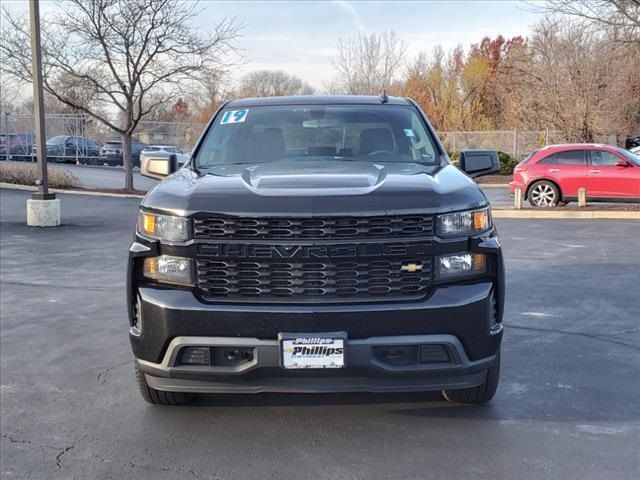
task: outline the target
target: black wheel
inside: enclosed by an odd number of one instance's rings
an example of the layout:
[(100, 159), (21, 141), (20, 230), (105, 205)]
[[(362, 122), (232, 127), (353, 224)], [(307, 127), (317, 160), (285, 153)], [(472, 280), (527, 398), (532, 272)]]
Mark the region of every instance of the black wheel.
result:
[(145, 401), (152, 404), (161, 405), (184, 405), (194, 401), (195, 395), (191, 393), (175, 392), (170, 392), (160, 391), (149, 387), (146, 381), (144, 374), (136, 363), (135, 367), (136, 377), (140, 392)]
[(535, 207), (543, 207), (556, 206), (560, 200), (560, 192), (556, 185), (551, 182), (544, 180), (534, 183), (530, 188), (528, 194), (528, 198), (531, 205)]
[(486, 382), (476, 387), (457, 390), (443, 390), (442, 394), (445, 400), (457, 403), (480, 404), (489, 402), (494, 396), (497, 390), (499, 381), (500, 363), (500, 351), (498, 351), (494, 365), (488, 370)]

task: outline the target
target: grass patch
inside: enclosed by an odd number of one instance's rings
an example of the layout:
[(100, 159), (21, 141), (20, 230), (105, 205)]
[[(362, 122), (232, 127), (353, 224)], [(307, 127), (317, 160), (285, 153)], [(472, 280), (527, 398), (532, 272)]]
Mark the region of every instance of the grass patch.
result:
[[(37, 170), (37, 166), (34, 164), (8, 163), (4, 161), (0, 163), (0, 182), (23, 185), (35, 186), (38, 177)], [(68, 171), (57, 169), (48, 169), (48, 183), (50, 188), (54, 188), (67, 189), (79, 186), (79, 179), (74, 175)]]

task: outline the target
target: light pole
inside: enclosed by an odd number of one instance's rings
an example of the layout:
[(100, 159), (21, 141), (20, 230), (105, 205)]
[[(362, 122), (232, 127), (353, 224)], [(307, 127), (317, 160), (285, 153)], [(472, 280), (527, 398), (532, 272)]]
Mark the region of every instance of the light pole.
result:
[(41, 44), (40, 33), (39, 0), (29, 0), (32, 60), (33, 93), (36, 136), (38, 178), (36, 182), (38, 192), (32, 194), (32, 198), (27, 201), (27, 225), (32, 226), (39, 226), (43, 227), (60, 225), (60, 200), (55, 198), (55, 194), (48, 191), (48, 183), (46, 153), (44, 108), (42, 81)]
[(9, 136), (9, 118), (10, 112), (6, 111), (4, 112), (5, 118), (5, 138), (4, 142), (5, 146), (5, 152), (7, 162), (11, 158), (10, 149), (11, 148)]

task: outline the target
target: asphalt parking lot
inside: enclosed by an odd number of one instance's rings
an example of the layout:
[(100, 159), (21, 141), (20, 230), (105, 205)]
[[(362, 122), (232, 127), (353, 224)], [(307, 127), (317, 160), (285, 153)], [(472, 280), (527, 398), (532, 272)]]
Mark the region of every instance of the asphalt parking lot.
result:
[(458, 478), (539, 479), (639, 479), (640, 473), (640, 222), (605, 220), (543, 220), (497, 219), (507, 261), (508, 276), (501, 384), (493, 402), (484, 408), (445, 404), (437, 394), (354, 394), (303, 396), (278, 395), (203, 397), (190, 407), (154, 407), (143, 402), (136, 389), (124, 302), (125, 261), (136, 218), (138, 200), (61, 195), (64, 226), (56, 229), (31, 229), (24, 224), (27, 193), (4, 189), (0, 190), (0, 402), (1, 456), (0, 475), (4, 478), (64, 479), (388, 479)]
[[(124, 187), (124, 171), (122, 167), (94, 166), (82, 166), (66, 164), (58, 164), (48, 163), (49, 168), (65, 170), (70, 172), (78, 178), (81, 187), (91, 189), (119, 189)], [(139, 190), (148, 190), (154, 187), (159, 181), (140, 175), (138, 168), (134, 170), (134, 187)]]

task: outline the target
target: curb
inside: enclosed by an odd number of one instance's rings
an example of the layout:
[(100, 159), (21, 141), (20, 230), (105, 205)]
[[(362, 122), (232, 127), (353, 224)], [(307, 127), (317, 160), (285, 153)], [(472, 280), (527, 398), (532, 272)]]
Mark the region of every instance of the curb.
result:
[(478, 183), (478, 186), (481, 188), (509, 188), (509, 184), (486, 184)]
[[(140, 199), (144, 198), (144, 195), (128, 194), (101, 192), (78, 190), (71, 190), (50, 188), (49, 191), (55, 193), (77, 195), (85, 195), (101, 197), (126, 198), (133, 198)], [(19, 190), (24, 191), (38, 191), (36, 186), (22, 185), (0, 182), (0, 188)]]
[(495, 218), (548, 219), (575, 219), (582, 220), (605, 219), (640, 220), (640, 211), (608, 211), (604, 210), (594, 211), (549, 211), (527, 210), (505, 209), (492, 209), (492, 216)]

